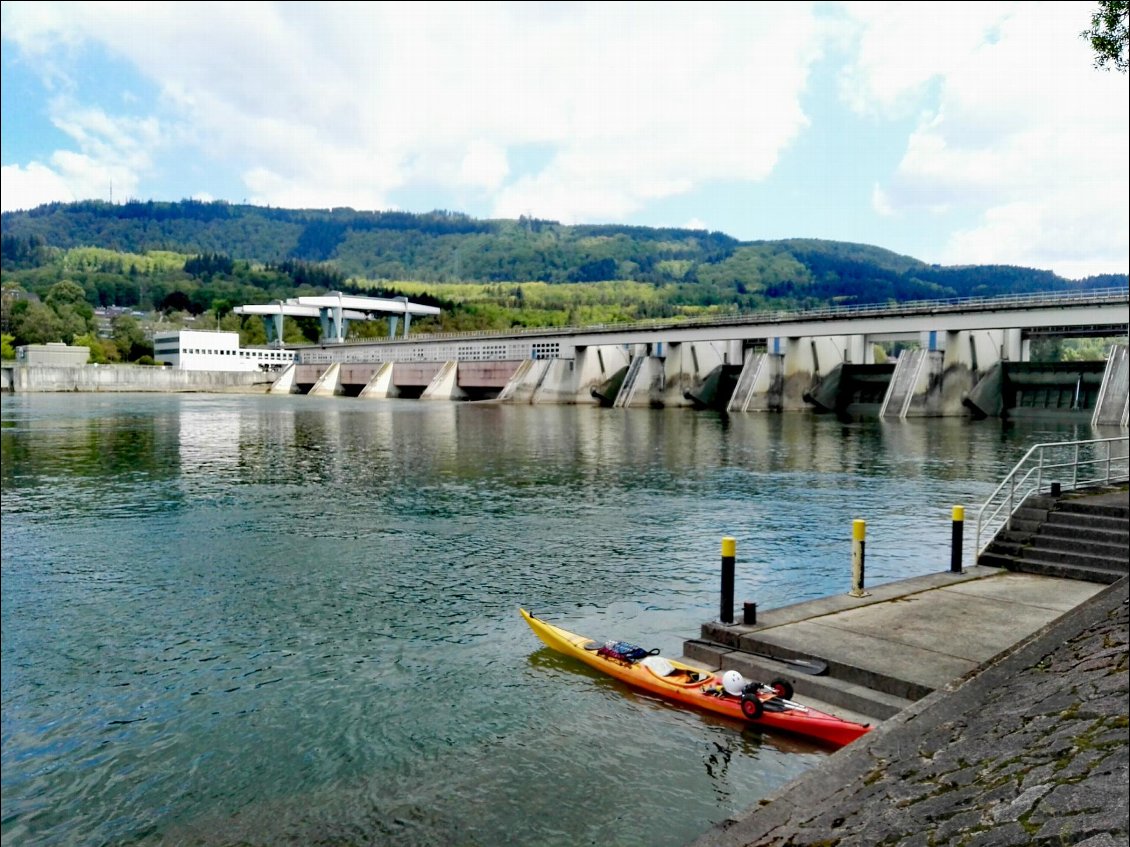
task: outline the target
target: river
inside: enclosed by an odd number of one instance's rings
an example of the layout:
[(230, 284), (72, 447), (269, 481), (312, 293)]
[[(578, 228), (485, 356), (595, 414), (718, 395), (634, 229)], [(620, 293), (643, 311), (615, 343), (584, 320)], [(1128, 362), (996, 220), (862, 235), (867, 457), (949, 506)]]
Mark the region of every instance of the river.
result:
[(66, 394), (2, 397), (2, 842), (6, 845), (649, 845), (681, 845), (818, 763), (830, 751), (655, 702), (545, 649), (518, 617), (519, 606), (589, 637), (627, 640), (674, 655), (718, 610), (721, 537), (737, 539), (736, 598), (766, 609), (850, 590), (852, 520), (867, 520), (867, 585), (949, 569), (952, 505), (967, 507), (966, 562), (971, 563), (976, 508), (1033, 442), (1093, 437), (1090, 428), (1068, 424), (941, 419), (888, 423), (795, 413), (728, 416), (709, 412), (272, 396)]

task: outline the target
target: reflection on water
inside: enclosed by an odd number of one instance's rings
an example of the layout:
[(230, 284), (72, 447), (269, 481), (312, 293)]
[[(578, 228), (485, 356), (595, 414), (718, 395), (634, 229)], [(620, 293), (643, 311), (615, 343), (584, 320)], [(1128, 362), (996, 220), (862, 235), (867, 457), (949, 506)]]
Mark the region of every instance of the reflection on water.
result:
[(951, 505), (976, 506), (1032, 442), (1076, 438), (1076, 428), (946, 420), (886, 423), (793, 415), (723, 415), (676, 410), (624, 410), (295, 397), (36, 395), (2, 399), (3, 843), (12, 845), (133, 843), (682, 844), (801, 773), (827, 752), (656, 702), (544, 650), (516, 613), (520, 604), (595, 638), (622, 638), (676, 653), (717, 610), (719, 538), (738, 539), (738, 596), (765, 609), (849, 589), (851, 520), (868, 519), (868, 583), (947, 569)]

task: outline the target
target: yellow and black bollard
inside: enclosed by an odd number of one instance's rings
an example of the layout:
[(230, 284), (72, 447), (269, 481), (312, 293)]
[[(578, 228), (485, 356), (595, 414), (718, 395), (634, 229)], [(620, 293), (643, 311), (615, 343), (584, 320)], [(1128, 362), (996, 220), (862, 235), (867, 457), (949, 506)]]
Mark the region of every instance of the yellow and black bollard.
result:
[(951, 561), (950, 568), (951, 573), (962, 573), (964, 514), (964, 506), (954, 505), (952, 512)]
[(721, 547), (721, 590), (720, 621), (725, 624), (733, 624), (735, 565), (736, 540), (732, 537), (727, 536), (722, 538)]

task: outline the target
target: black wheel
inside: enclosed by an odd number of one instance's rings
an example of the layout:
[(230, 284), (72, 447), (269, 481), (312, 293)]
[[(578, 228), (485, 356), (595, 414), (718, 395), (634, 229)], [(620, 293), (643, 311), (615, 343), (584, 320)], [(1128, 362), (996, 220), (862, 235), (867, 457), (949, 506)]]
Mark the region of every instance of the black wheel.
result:
[(762, 702), (757, 696), (746, 696), (742, 697), (741, 707), (743, 714), (748, 718), (752, 720), (756, 720), (762, 717), (764, 711)]
[(788, 700), (793, 698), (794, 694), (794, 689), (791, 683), (786, 680), (778, 678), (773, 680), (770, 686), (777, 697)]

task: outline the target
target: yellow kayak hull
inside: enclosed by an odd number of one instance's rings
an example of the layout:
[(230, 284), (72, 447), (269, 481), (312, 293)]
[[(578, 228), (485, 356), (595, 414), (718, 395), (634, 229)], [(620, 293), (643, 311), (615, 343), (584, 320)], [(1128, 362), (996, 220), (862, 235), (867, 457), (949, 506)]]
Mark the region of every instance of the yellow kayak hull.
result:
[(524, 609), (519, 609), (522, 617), (542, 642), (555, 651), (578, 660), (630, 686), (682, 705), (715, 713), (762, 728), (789, 733), (838, 747), (848, 744), (869, 731), (869, 726), (844, 719), (778, 696), (773, 691), (763, 690), (757, 695), (760, 705), (750, 702), (753, 696), (739, 697), (724, 692), (721, 675), (668, 658), (629, 661), (605, 655), (593, 640), (542, 620)]

